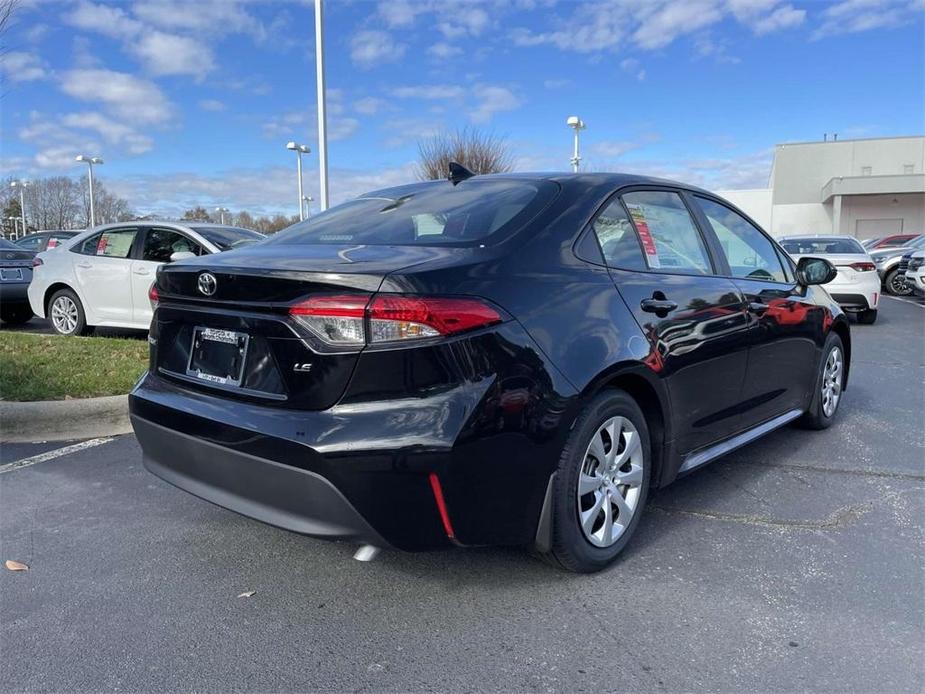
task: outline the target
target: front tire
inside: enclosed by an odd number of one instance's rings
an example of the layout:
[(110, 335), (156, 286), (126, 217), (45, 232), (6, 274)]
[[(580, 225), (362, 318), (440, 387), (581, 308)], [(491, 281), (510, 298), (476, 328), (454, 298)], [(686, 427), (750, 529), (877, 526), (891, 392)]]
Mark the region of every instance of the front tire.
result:
[(47, 315), (53, 329), (57, 334), (67, 336), (88, 334), (92, 329), (86, 322), (86, 316), (81, 301), (71, 289), (62, 289), (55, 293), (49, 301)]
[(836, 333), (832, 332), (828, 336), (824, 347), (822, 359), (814, 386), (814, 394), (810, 407), (799, 421), (802, 426), (810, 429), (821, 430), (829, 427), (833, 422), (842, 398), (847, 365), (842, 340)]
[(905, 281), (905, 273), (900, 273), (899, 269), (897, 268), (888, 272), (884, 280), (884, 287), (889, 294), (897, 296), (908, 296), (912, 291)]
[(578, 418), (563, 450), (554, 480), (551, 549), (541, 555), (549, 562), (573, 572), (588, 573), (601, 570), (613, 563), (635, 533), (647, 496), (651, 473), (651, 449), (647, 422), (636, 401), (623, 390), (608, 390), (596, 396)]
[(878, 309), (867, 309), (869, 310), (864, 310), (857, 313), (857, 319), (859, 324), (874, 324), (876, 321), (878, 313)]

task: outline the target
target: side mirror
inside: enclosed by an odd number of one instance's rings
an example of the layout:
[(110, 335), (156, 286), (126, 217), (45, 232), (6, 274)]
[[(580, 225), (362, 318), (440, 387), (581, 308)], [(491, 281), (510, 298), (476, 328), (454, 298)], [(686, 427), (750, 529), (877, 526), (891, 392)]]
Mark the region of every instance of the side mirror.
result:
[(179, 260), (183, 260), (197, 257), (194, 253), (187, 251), (178, 251), (172, 253), (170, 257), (170, 262), (174, 262)]
[(835, 267), (830, 261), (823, 258), (807, 257), (803, 257), (798, 261), (796, 269), (796, 278), (799, 284), (804, 286), (825, 284), (832, 281), (838, 273)]

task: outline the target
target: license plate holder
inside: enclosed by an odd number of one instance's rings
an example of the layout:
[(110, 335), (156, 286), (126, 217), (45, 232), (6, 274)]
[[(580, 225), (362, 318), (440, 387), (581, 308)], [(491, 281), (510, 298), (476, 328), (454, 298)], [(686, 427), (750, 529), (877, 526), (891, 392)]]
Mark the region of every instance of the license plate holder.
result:
[(6, 269), (0, 269), (0, 280), (5, 281), (23, 281), (23, 273), (21, 268), (8, 268)]
[(249, 334), (234, 331), (198, 326), (193, 331), (187, 375), (209, 383), (224, 386), (241, 386), (249, 343)]

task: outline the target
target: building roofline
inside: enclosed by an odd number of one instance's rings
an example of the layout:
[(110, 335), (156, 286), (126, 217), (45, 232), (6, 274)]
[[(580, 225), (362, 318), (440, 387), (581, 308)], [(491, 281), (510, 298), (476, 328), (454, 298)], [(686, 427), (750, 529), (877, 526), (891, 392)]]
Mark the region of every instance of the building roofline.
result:
[(843, 143), (874, 141), (896, 140), (911, 139), (925, 139), (925, 135), (920, 134), (918, 135), (890, 136), (884, 137), (855, 138), (832, 140), (798, 141), (779, 143), (774, 146), (777, 148), (796, 145), (836, 144)]

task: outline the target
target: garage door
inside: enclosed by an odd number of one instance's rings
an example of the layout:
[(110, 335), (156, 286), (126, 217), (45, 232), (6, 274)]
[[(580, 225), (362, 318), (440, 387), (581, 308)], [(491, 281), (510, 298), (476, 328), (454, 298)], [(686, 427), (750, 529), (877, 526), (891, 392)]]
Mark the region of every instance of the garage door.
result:
[(903, 218), (896, 219), (885, 219), (857, 220), (855, 236), (860, 239), (877, 238), (895, 234), (900, 234), (903, 230)]

